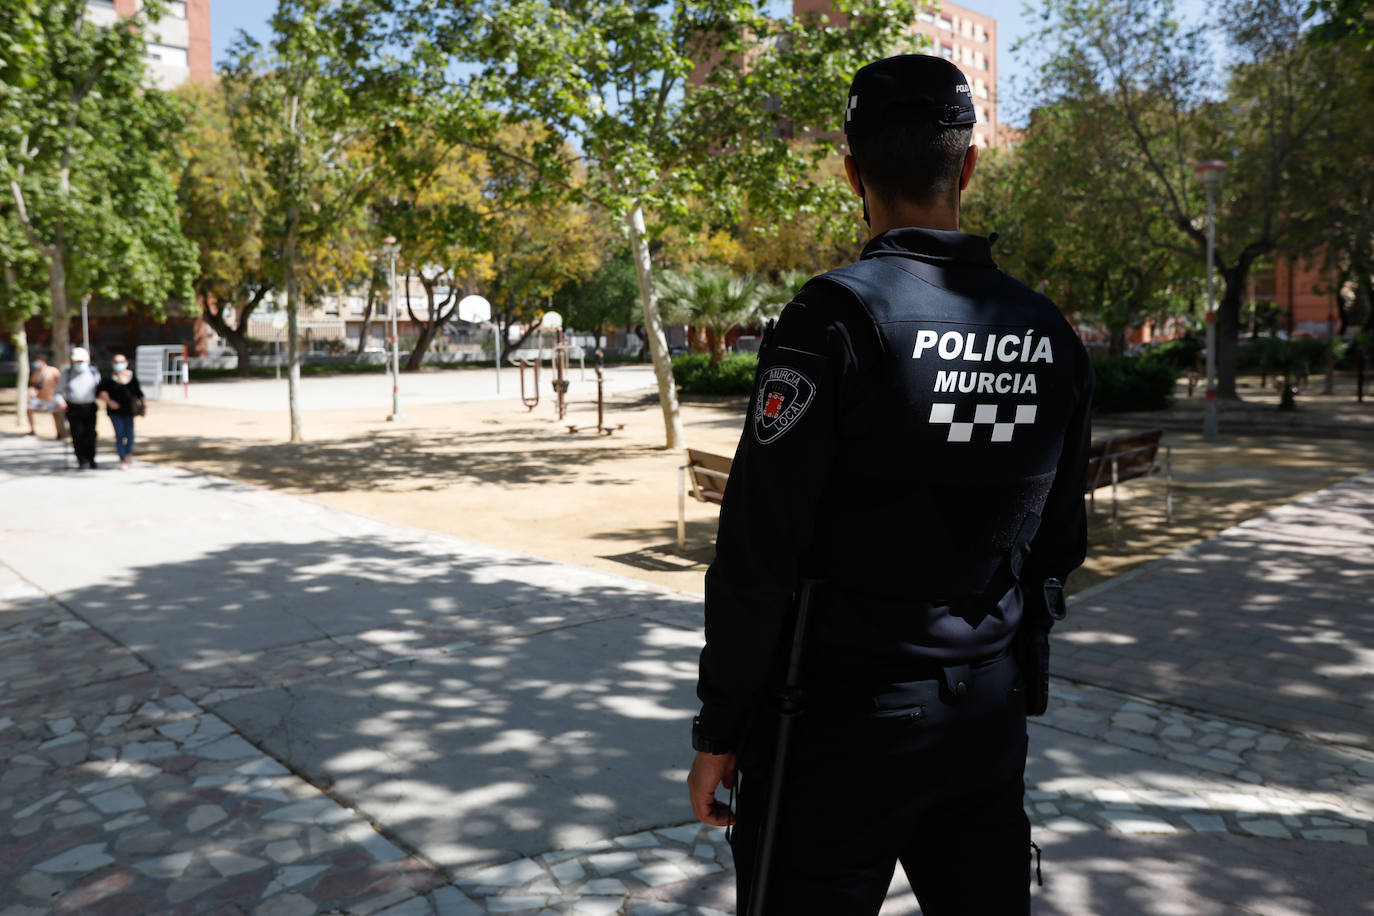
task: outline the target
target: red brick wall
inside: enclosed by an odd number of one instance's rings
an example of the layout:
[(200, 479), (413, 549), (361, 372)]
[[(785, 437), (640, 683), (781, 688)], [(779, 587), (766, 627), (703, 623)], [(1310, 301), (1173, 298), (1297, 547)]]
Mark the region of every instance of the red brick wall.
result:
[(187, 13), (189, 36), (188, 56), (191, 80), (208, 85), (213, 81), (213, 65), (211, 39), (211, 17), (210, 0), (187, 0)]

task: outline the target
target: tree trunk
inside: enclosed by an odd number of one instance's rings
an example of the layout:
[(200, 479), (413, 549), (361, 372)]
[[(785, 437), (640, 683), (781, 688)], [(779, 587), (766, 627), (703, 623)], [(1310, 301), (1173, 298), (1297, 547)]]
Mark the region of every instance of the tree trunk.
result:
[(367, 345), (376, 299), (377, 284), (374, 276), (369, 282), (368, 295), (361, 327), (358, 346), (355, 352), (355, 357), (360, 357)]
[(726, 339), (728, 335), (715, 329), (710, 329), (711, 353), (711, 361), (712, 365), (718, 365), (727, 355)]
[(290, 422), (290, 442), (295, 443), (303, 442), (302, 420), (299, 401), (300, 365), (296, 268), (298, 216), (295, 206), (288, 209), (288, 229), (285, 249), (288, 325), (288, 391)]
[(710, 350), (710, 340), (707, 329), (704, 325), (699, 325), (691, 329), (692, 340), (692, 344), (691, 348), (693, 352), (706, 352)]
[(48, 261), (48, 269), (51, 304), (52, 346), (51, 363), (61, 369), (70, 368), (70, 332), (66, 293), (65, 249), (63, 234), (60, 227), (56, 234), (58, 242), (52, 247)]
[(635, 263), (642, 311), (657, 383), (665, 427), (666, 449), (680, 449), (686, 447), (678, 400), (666, 338), (654, 288), (647, 232), (642, 207), (636, 203), (625, 217)]
[(241, 329), (247, 327), (247, 314), (240, 315), (238, 328), (231, 326), (224, 320), (222, 312), (212, 310), (208, 296), (201, 296), (202, 319), (218, 334), (228, 340), (236, 355), (236, 374), (243, 379), (251, 375), (250, 348), (246, 335)]
[(27, 395), (27, 390), (29, 382), (29, 355), (27, 334), (22, 317), (18, 322), (18, 326), (13, 336), (16, 352), (16, 426), (22, 429), (26, 424), (27, 408), (28, 404)]
[(421, 369), (424, 357), (439, 331), (439, 326), (437, 322), (428, 322), (420, 324), (420, 331), (417, 337), (416, 342), (407, 359), (404, 370), (408, 372), (415, 372)]
[[(1362, 298), (1364, 312), (1362, 330), (1367, 334), (1374, 334), (1374, 277), (1361, 270), (1357, 283), (1357, 298)], [(1374, 352), (1368, 355), (1374, 358)], [(1371, 348), (1366, 346), (1367, 351)]]
[(1109, 329), (1109, 342), (1108, 355), (1112, 357), (1120, 357), (1125, 353), (1126, 347), (1127, 328), (1123, 326), (1117, 326)]
[(251, 359), (250, 344), (244, 335), (235, 333), (229, 337), (236, 354), (236, 375), (241, 378), (251, 377)]
[(1237, 340), (1239, 331), (1241, 306), (1249, 271), (1249, 263), (1242, 263), (1221, 272), (1224, 286), (1222, 298), (1217, 308), (1215, 336), (1216, 344), (1217, 397), (1222, 400), (1240, 401), (1236, 384), (1238, 345)]
[(410, 309), (409, 295), (407, 298), (407, 311), (412, 321), (421, 327), (415, 344), (407, 360), (405, 371), (410, 372), (419, 371), (422, 366), (423, 359), (433, 341), (438, 335), (447, 319), (443, 314), (443, 307), (452, 302), (454, 294), (451, 287), (449, 296), (436, 308), (434, 286), (437, 280), (427, 280), (421, 271), (420, 278), (426, 293), (427, 321), (418, 321)]

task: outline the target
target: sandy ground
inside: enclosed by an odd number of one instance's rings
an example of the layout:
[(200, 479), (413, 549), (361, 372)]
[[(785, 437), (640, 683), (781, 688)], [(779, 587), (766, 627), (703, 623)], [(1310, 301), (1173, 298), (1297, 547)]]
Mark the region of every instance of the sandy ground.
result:
[[(611, 436), (568, 431), (568, 424), (596, 425), (595, 401), (575, 399), (566, 421), (558, 421), (547, 398), (531, 413), (513, 400), (411, 405), (404, 421), (390, 424), (376, 408), (306, 411), (306, 444), (288, 445), (286, 411), (231, 409), (166, 401), (150, 403), (150, 415), (138, 422), (138, 457), (298, 494), (376, 517), (630, 576), (687, 592), (701, 593), (717, 519), (717, 507), (687, 501), (687, 550), (679, 555), (675, 542), (678, 454), (664, 450), (662, 416), (656, 401), (642, 395), (622, 395), (610, 404), (607, 421), (625, 427)], [(1136, 481), (1122, 485), (1119, 530), (1112, 537), (1109, 490), (1099, 490), (1087, 565), (1069, 583), (1073, 592), (1210, 536), (1234, 524), (1374, 466), (1374, 443), (1369, 439), (1308, 439), (1294, 436), (1226, 435), (1219, 444), (1205, 444), (1198, 434), (1169, 432), (1165, 440), (1173, 449), (1175, 519), (1165, 522), (1162, 482)], [(694, 448), (732, 455), (743, 421), (744, 399), (695, 400), (683, 406), (687, 440)], [(101, 418), (101, 460), (113, 466), (111, 427)], [(40, 435), (52, 436), (49, 418), (39, 418)], [(1119, 430), (1101, 423), (1099, 435)]]

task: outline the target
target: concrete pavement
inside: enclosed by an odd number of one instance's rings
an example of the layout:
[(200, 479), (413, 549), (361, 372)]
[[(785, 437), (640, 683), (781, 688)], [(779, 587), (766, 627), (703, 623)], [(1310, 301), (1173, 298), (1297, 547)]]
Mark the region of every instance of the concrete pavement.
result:
[[(132, 471), (64, 472), (51, 443), (0, 436), (0, 743), (0, 916), (48, 912), (309, 913), (730, 913), (731, 859), (720, 832), (692, 824), (682, 791), (700, 621), (699, 600), (624, 579), (326, 508), (306, 500), (139, 462)], [(1056, 646), (1061, 671), (1050, 716), (1032, 724), (1027, 806), (1046, 856), (1037, 914), (1373, 913), (1374, 753), (1361, 738), (1374, 659), (1366, 537), (1374, 533), (1374, 475), (1365, 475), (1079, 598)], [(1224, 689), (1263, 668), (1241, 647), (1250, 634), (1285, 651), (1340, 645), (1340, 659), (1315, 650), (1307, 674), (1278, 667), (1246, 704)], [(1195, 648), (1216, 666), (1204, 688), (1161, 680), (1167, 653)], [(1151, 633), (1178, 623), (1140, 616), (1153, 580), (1167, 596), (1155, 613), (1182, 615), (1199, 630), (1155, 645)], [(1322, 607), (1294, 625), (1303, 594), (1292, 584), (1310, 569), (1319, 575)], [(894, 893), (884, 913), (918, 912), (909, 897)], [(1331, 719), (1329, 703), (1354, 692), (1351, 714)], [(1183, 607), (1182, 575), (1200, 584)], [(1087, 651), (1116, 652), (1099, 669)]]

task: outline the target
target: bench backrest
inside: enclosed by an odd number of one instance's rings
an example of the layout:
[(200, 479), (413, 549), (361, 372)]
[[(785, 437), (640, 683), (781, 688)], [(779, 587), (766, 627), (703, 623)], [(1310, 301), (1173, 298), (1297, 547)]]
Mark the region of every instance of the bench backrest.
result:
[(687, 452), (688, 460), (688, 472), (691, 477), (694, 498), (707, 502), (720, 503), (723, 498), (726, 481), (732, 465), (732, 458), (689, 448)]
[(1163, 434), (1163, 430), (1151, 430), (1114, 437), (1092, 443), (1087, 473), (1086, 488), (1093, 489), (1111, 482), (1111, 459), (1116, 458), (1119, 481), (1148, 475), (1154, 470), (1156, 457)]

